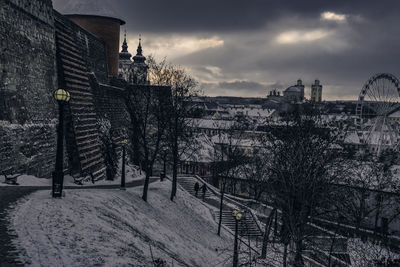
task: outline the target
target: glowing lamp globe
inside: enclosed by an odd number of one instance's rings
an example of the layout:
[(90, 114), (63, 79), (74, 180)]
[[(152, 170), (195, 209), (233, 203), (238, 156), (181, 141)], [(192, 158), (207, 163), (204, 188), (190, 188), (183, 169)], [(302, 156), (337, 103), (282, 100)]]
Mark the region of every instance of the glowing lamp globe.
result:
[(232, 216), (235, 217), (237, 216), (238, 212), (237, 210), (233, 210), (232, 212)]
[(120, 142), (121, 146), (122, 144), (123, 146), (128, 144), (128, 140), (126, 139), (125, 139)]
[(57, 101), (64, 102), (69, 102), (70, 98), (70, 93), (67, 91), (63, 89), (59, 89), (54, 92), (54, 97)]
[(242, 216), (242, 214), (241, 213), (237, 213), (236, 216), (236, 220), (239, 220), (237, 221), (241, 220)]

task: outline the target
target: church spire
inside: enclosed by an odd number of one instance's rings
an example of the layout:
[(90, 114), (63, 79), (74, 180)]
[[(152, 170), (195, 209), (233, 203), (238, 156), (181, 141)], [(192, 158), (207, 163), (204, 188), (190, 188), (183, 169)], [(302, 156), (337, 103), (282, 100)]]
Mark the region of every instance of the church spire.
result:
[(141, 64), (145, 64), (145, 62), (146, 58), (143, 56), (143, 52), (141, 42), (141, 35), (139, 35), (139, 42), (137, 50), (137, 53), (133, 58), (134, 63)]
[(122, 51), (120, 52), (128, 52), (128, 47), (126, 39), (126, 31), (125, 29), (124, 38), (124, 39), (122, 47)]
[(142, 53), (141, 38), (141, 34), (139, 34), (139, 42), (137, 50), (137, 55), (142, 56), (143, 56)]
[(130, 65), (131, 61), (130, 58), (133, 56), (129, 53), (128, 48), (126, 37), (126, 29), (124, 35), (124, 40), (122, 45), (122, 49), (120, 53), (119, 54), (119, 61), (128, 61), (125, 63), (129, 63)]

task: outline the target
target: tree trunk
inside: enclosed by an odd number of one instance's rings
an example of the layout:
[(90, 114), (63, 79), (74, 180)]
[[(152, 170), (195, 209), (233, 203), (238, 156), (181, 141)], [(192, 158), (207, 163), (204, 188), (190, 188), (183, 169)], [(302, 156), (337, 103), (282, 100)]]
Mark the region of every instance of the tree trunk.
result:
[(294, 263), (294, 267), (304, 267), (304, 261), (303, 263), (302, 253), (303, 247), (302, 240), (298, 241), (296, 241), (296, 245), (295, 243), (296, 249)]
[(267, 255), (267, 248), (268, 244), (269, 236), (271, 229), (273, 218), (274, 212), (275, 214), (276, 209), (273, 209), (270, 214), (268, 218), (267, 222), (265, 226), (265, 231), (263, 239), (262, 249), (261, 258), (265, 259)]
[(381, 202), (382, 200), (380, 195), (378, 195), (377, 198), (378, 198), (377, 201), (377, 205), (375, 217), (374, 234), (376, 235), (378, 231), (377, 232), (378, 228), (378, 223), (380, 215), (381, 206)]
[(285, 244), (284, 246), (283, 261), (283, 267), (287, 267), (287, 250), (288, 244)]
[(178, 143), (177, 136), (175, 136), (174, 139), (173, 147), (172, 151), (173, 157), (173, 167), (172, 165), (173, 171), (172, 188), (171, 193), (170, 200), (173, 201), (177, 191), (177, 170), (179, 158), (178, 153), (179, 153), (178, 148)]
[(147, 170), (146, 174), (143, 190), (143, 192), (142, 199), (147, 202), (147, 196), (149, 184), (150, 176), (150, 174)]

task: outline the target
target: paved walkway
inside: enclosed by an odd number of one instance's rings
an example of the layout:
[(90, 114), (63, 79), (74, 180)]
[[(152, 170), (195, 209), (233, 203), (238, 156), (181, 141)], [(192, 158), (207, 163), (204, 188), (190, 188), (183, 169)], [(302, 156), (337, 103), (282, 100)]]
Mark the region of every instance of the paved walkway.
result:
[[(11, 240), (17, 237), (14, 233), (9, 233), (9, 223), (6, 218), (7, 210), (21, 198), (26, 196), (36, 191), (41, 190), (49, 190), (51, 186), (30, 187), (32, 186), (0, 186), (0, 267), (6, 267), (23, 266), (23, 264), (18, 261), (18, 252), (12, 244)], [(87, 186), (83, 187), (75, 186), (69, 186), (63, 188), (67, 189), (116, 189), (120, 188), (120, 185), (95, 185), (91, 186)], [(142, 185), (144, 180), (136, 180), (125, 184), (127, 188), (136, 187)], [(158, 178), (151, 178), (150, 183), (154, 182), (158, 180)]]

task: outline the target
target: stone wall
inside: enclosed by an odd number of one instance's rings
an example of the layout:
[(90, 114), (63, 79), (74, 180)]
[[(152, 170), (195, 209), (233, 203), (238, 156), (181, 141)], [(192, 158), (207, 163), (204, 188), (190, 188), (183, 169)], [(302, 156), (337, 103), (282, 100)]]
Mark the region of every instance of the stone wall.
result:
[(45, 124), (12, 124), (4, 121), (0, 121), (0, 175), (7, 174), (25, 173), (39, 177), (51, 177), (51, 173), (54, 169), (54, 165), (56, 142), (56, 123), (55, 121)]
[[(123, 89), (127, 84), (111, 84), (107, 72), (107, 66), (106, 47), (104, 42), (52, 9), (52, 0), (0, 0), (0, 175), (5, 174), (25, 173), (42, 177), (50, 177), (54, 167), (56, 143), (57, 105), (53, 99), (52, 93), (56, 89), (65, 86), (65, 72), (60, 72), (59, 65), (60, 57), (57, 58), (56, 29), (65, 28), (72, 35), (64, 36), (64, 42), (73, 42), (78, 55), (82, 62), (79, 74), (74, 69), (71, 75), (83, 78), (89, 73), (94, 77), (93, 87), (87, 89), (93, 91), (94, 118), (99, 120), (106, 118), (111, 122), (111, 129), (116, 142), (123, 138), (127, 137), (127, 130), (129, 122), (123, 98)], [(79, 98), (75, 103), (71, 100), (66, 117), (66, 127), (67, 141), (71, 139), (75, 145), (75, 149), (71, 149), (69, 144), (65, 150), (70, 154), (66, 158), (69, 164), (70, 172), (74, 173), (73, 158), (80, 160), (76, 165), (82, 165), (82, 154), (87, 155), (93, 147), (97, 141), (91, 141), (84, 144), (82, 140), (78, 141), (77, 126), (82, 133), (91, 125), (82, 125), (83, 117), (74, 111), (73, 106), (84, 105)], [(102, 172), (102, 163), (99, 159), (89, 172)], [(91, 93), (74, 92), (88, 103)], [(85, 117), (85, 121), (90, 121)]]
[(0, 109), (0, 120), (5, 120), (14, 123), (42, 123), (47, 120), (55, 118), (55, 104), (52, 99), (52, 93), (56, 86), (55, 59), (55, 48), (53, 18), (52, 6), (51, 1), (37, 0), (30, 1), (4, 0), (0, 2)]
[(130, 121), (129, 115), (126, 108), (126, 104), (124, 98), (124, 89), (127, 85), (123, 81), (119, 81), (113, 79), (109, 85), (105, 84), (98, 83), (92, 74), (91, 76), (91, 86), (95, 97), (95, 101), (96, 111), (100, 119), (105, 119), (110, 121), (113, 134), (114, 137), (118, 139), (127, 138)]
[(56, 133), (56, 105), (52, 97), (52, 93), (57, 87), (57, 78), (55, 67), (54, 17), (51, 0), (1, 0), (0, 5), (0, 173), (26, 173), (43, 177), (50, 177), (54, 168)]

